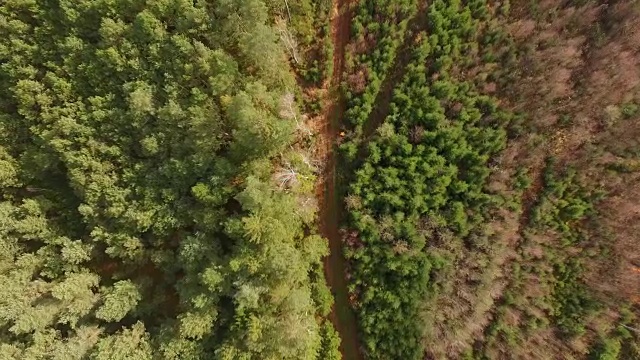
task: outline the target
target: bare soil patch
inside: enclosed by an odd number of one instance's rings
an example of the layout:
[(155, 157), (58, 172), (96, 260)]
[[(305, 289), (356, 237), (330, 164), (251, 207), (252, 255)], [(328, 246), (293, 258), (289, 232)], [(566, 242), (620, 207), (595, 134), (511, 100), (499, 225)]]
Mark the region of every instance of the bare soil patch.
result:
[(335, 301), (331, 315), (331, 319), (341, 338), (340, 349), (343, 359), (352, 360), (362, 359), (356, 320), (350, 305), (347, 286), (345, 261), (342, 251), (342, 240), (339, 232), (340, 214), (342, 207), (342, 202), (336, 189), (336, 156), (335, 147), (340, 135), (340, 125), (345, 107), (344, 101), (340, 95), (338, 88), (342, 80), (344, 69), (345, 48), (349, 41), (351, 13), (349, 0), (335, 0), (331, 18), (331, 34), (334, 48), (333, 61), (333, 76), (321, 91), (323, 98), (323, 113), (315, 122), (318, 128), (317, 151), (316, 156), (324, 164), (322, 173), (316, 185), (316, 193), (320, 206), (319, 222), (321, 234), (329, 241), (330, 254), (325, 260), (325, 274), (327, 282), (333, 293)]

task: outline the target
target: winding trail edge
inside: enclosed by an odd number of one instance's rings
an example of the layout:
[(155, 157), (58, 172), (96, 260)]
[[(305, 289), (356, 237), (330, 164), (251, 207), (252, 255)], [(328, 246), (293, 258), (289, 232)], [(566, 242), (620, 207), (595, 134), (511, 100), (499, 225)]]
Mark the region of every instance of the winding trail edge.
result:
[(322, 179), (318, 184), (317, 191), (320, 208), (319, 220), (320, 232), (329, 241), (330, 255), (324, 259), (325, 278), (335, 298), (330, 318), (341, 339), (340, 351), (344, 360), (359, 360), (363, 359), (358, 333), (356, 318), (350, 305), (346, 276), (346, 261), (342, 252), (342, 242), (339, 230), (342, 202), (336, 189), (336, 167), (337, 161), (336, 146), (337, 140), (340, 136), (340, 123), (344, 115), (345, 107), (345, 102), (339, 90), (344, 70), (345, 49), (349, 41), (351, 16), (349, 0), (334, 0), (331, 19), (331, 36), (334, 49), (333, 56), (333, 73), (328, 85), (328, 90), (324, 103), (321, 129), (320, 134), (320, 144), (325, 155), (324, 168)]

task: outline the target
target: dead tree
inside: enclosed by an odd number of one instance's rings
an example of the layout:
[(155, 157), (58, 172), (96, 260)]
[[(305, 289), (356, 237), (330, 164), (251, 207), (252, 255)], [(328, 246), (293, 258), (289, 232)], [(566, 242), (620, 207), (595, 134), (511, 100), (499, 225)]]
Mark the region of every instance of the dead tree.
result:
[(295, 168), (288, 163), (285, 163), (284, 166), (277, 170), (274, 176), (275, 181), (277, 182), (280, 189), (288, 189), (295, 188), (299, 184), (301, 179), (308, 179), (308, 176), (301, 175)]
[(296, 124), (296, 130), (301, 132), (310, 138), (313, 134), (311, 130), (307, 124), (299, 119), (295, 107), (295, 98), (292, 92), (288, 92), (282, 97), (281, 105), (280, 116), (287, 119), (293, 119)]
[(296, 64), (299, 64), (300, 62), (298, 50), (298, 46), (297, 42), (295, 38), (288, 28), (285, 20), (278, 18), (276, 21), (276, 28), (279, 34), (281, 40), (293, 59)]

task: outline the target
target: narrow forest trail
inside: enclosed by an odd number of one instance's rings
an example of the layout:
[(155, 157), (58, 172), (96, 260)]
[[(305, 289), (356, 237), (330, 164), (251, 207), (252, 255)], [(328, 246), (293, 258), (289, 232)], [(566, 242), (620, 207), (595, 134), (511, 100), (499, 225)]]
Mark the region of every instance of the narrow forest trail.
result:
[(325, 274), (327, 282), (332, 291), (335, 301), (331, 315), (331, 319), (341, 338), (340, 350), (344, 360), (363, 360), (358, 339), (357, 322), (351, 307), (345, 274), (346, 265), (342, 250), (342, 242), (339, 230), (342, 201), (336, 187), (336, 167), (337, 163), (336, 146), (339, 137), (340, 125), (345, 109), (345, 103), (339, 89), (344, 69), (345, 49), (349, 41), (351, 16), (348, 0), (334, 0), (331, 21), (331, 35), (334, 48), (333, 57), (333, 74), (328, 85), (328, 91), (325, 95), (319, 145), (321, 146), (325, 164), (322, 179), (318, 184), (317, 193), (320, 205), (320, 232), (329, 242), (330, 254), (325, 260)]

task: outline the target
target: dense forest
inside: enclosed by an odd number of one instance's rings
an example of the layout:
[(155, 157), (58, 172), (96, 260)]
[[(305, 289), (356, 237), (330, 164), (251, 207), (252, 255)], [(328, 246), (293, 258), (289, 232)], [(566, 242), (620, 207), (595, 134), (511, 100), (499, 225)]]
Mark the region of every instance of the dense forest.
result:
[(0, 5), (0, 149), (1, 184), (0, 351), (2, 359), (295, 359), (330, 358), (338, 348), (332, 325), (324, 320), (332, 301), (322, 274), (321, 259), (327, 252), (326, 242), (314, 231), (315, 207), (311, 190), (315, 171), (303, 150), (295, 146), (299, 113), (296, 102), (296, 82), (288, 64), (292, 62), (273, 14), (285, 4), (266, 4), (259, 0), (226, 1), (140, 0), (42, 1), (7, 0)]
[(0, 303), (0, 359), (266, 359), (342, 360), (476, 359), (640, 359), (640, 149), (640, 2), (636, 0), (505, 0), (5, 0), (0, 3)]

